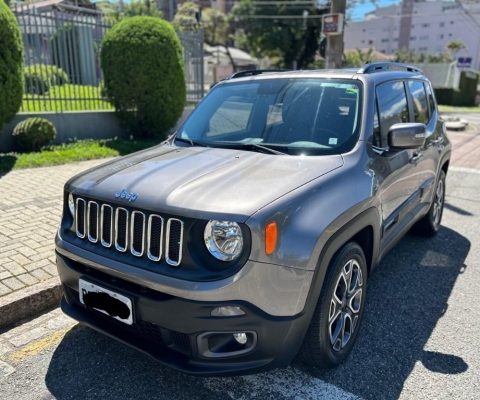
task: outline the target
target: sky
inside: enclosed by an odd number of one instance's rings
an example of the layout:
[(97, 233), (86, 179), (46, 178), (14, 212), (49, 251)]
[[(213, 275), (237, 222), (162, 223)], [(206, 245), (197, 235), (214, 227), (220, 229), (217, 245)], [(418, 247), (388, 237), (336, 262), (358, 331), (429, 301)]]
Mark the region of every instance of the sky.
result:
[[(355, 6), (352, 10), (352, 16), (354, 20), (359, 20), (364, 18), (365, 14), (374, 10), (375, 10), (375, 6), (373, 4), (371, 0), (364, 0), (363, 2), (359, 0)], [(402, 0), (376, 0), (376, 2), (380, 7), (398, 3)], [(130, 3), (132, 0), (124, 0), (125, 3)], [(320, 0), (319, 3), (325, 3), (327, 0)], [(93, 3), (99, 0), (91, 0)], [(109, 0), (113, 2), (116, 2), (116, 0)]]
[[(358, 3), (352, 10), (352, 18), (355, 20), (363, 19), (366, 13), (370, 12), (374, 10), (375, 10), (375, 6), (370, 1), (366, 0), (364, 4), (362, 4)], [(377, 2), (379, 7), (381, 7), (399, 3), (401, 1), (399, 0), (378, 0)]]

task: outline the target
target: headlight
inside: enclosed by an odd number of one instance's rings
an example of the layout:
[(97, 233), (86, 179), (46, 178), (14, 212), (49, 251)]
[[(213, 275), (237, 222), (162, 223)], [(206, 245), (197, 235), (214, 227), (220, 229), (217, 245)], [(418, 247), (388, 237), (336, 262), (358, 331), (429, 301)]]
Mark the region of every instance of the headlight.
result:
[(68, 196), (68, 204), (69, 210), (72, 216), (73, 217), (74, 217), (75, 209), (75, 205), (73, 195), (70, 193)]
[(204, 233), (204, 238), (206, 246), (210, 253), (216, 258), (223, 261), (231, 261), (237, 258), (241, 254), (243, 247), (243, 235), (240, 226), (234, 222), (211, 220), (206, 226)]

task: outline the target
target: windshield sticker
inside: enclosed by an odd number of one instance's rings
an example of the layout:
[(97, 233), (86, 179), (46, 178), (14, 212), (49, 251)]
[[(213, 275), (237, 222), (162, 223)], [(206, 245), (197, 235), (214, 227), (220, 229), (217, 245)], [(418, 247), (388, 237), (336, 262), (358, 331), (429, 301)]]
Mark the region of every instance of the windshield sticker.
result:
[(337, 138), (329, 138), (329, 145), (337, 145), (338, 138), (337, 140)]
[(345, 93), (348, 94), (352, 94), (356, 95), (358, 92), (358, 88), (350, 87), (351, 88), (347, 88)]

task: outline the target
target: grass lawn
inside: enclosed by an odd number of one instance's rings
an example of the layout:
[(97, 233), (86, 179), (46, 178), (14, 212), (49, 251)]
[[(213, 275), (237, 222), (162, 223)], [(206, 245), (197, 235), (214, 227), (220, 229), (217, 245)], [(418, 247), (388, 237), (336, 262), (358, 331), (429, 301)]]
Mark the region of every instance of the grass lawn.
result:
[(440, 105), (438, 106), (440, 113), (480, 113), (480, 107), (458, 107), (450, 106)]
[(111, 157), (129, 154), (159, 144), (161, 140), (155, 139), (136, 139), (132, 140), (120, 139), (108, 139), (104, 140), (89, 140), (73, 142), (68, 144), (56, 145), (52, 145), (45, 148), (40, 152), (26, 153), (16, 153), (0, 154), (0, 173), (8, 172), (13, 169), (17, 169), (48, 166), (58, 165), (73, 162)]
[(39, 95), (25, 94), (24, 97), (21, 112), (49, 112), (103, 110), (113, 110), (113, 106), (109, 103), (101, 100), (101, 87), (67, 84), (60, 86), (52, 86), (47, 94), (43, 95)]

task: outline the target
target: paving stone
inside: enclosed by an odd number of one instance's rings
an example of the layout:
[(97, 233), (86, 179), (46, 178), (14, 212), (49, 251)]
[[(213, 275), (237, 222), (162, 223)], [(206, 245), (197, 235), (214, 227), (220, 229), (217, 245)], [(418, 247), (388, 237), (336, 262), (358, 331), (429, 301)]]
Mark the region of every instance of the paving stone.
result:
[(25, 287), (25, 284), (23, 283), (15, 277), (11, 277), (3, 280), (2, 281), (3, 284), (13, 290), (17, 290), (22, 288)]
[(38, 269), (33, 271), (32, 270), (31, 275), (41, 281), (48, 279), (52, 277), (49, 273), (46, 272), (42, 269)]
[(30, 263), (31, 261), (30, 259), (20, 254), (17, 254), (10, 257), (12, 260), (16, 262), (20, 265), (24, 265)]
[(44, 267), (43, 266), (43, 270), (50, 274), (50, 275), (55, 276), (59, 273), (58, 272), (57, 268), (55, 264), (52, 263), (48, 265)]
[(21, 275), (16, 276), (19, 280), (23, 282), (25, 285), (30, 286), (34, 284), (39, 282), (39, 280), (31, 274), (26, 273)]
[(38, 339), (45, 335), (49, 333), (49, 330), (45, 327), (41, 326), (30, 330), (26, 332), (11, 339), (10, 338), (10, 343), (17, 347), (23, 346), (33, 341), (34, 340)]
[(13, 291), (8, 287), (2, 283), (0, 281), (0, 296), (6, 295), (7, 294)]
[(10, 375), (14, 372), (15, 372), (15, 368), (12, 366), (0, 360), (0, 377), (6, 377)]
[(22, 267), (29, 272), (46, 266), (50, 264), (50, 261), (47, 259), (43, 259), (43, 260), (32, 262)]
[(9, 271), (4, 271), (0, 272), (0, 281), (1, 281), (8, 278), (12, 276), (12, 273)]
[(0, 357), (5, 354), (11, 351), (11, 348), (5, 344), (1, 343), (0, 344)]
[(3, 267), (10, 272), (14, 276), (22, 274), (26, 272), (17, 262), (13, 261), (11, 261), (11, 262), (3, 264)]

